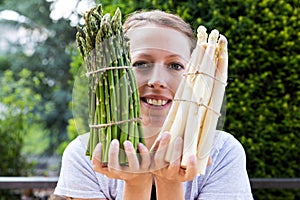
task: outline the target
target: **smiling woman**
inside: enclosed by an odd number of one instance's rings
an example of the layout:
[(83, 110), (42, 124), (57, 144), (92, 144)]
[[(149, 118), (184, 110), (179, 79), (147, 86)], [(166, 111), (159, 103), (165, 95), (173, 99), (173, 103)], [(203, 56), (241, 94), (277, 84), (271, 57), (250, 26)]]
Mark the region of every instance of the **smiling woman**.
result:
[[(168, 113), (174, 101), (175, 94), (183, 77), (187, 70), (192, 51), (195, 47), (195, 39), (192, 29), (180, 17), (157, 10), (134, 13), (128, 17), (124, 25), (124, 29), (130, 41), (130, 50), (131, 62), (137, 82), (140, 99), (141, 112), (145, 141), (145, 145), (139, 142), (137, 154), (132, 143), (128, 141), (121, 143), (117, 140), (112, 140), (109, 147), (108, 164), (102, 162), (102, 143), (96, 145), (91, 162), (85, 155), (87, 141), (89, 137), (88, 133), (80, 136), (73, 141), (66, 149), (63, 156), (61, 172), (55, 194), (76, 198), (95, 199), (150, 199), (152, 187), (156, 188), (154, 196), (161, 199), (252, 199), (251, 189), (246, 169), (244, 149), (236, 139), (228, 133), (221, 131), (216, 131), (213, 146), (210, 152), (211, 163), (200, 163), (196, 156), (191, 154), (184, 169), (180, 165), (183, 148), (183, 138), (177, 137), (175, 141), (176, 145), (171, 155), (173, 162), (165, 162), (164, 158), (170, 141), (170, 133), (166, 132), (161, 135), (155, 144), (154, 151), (150, 151), (159, 134)], [(119, 165), (119, 147), (123, 147), (128, 159), (128, 165)], [(206, 169), (205, 175), (198, 175), (197, 168), (200, 164), (209, 165)], [(206, 55), (206, 59), (210, 59), (210, 55)]]

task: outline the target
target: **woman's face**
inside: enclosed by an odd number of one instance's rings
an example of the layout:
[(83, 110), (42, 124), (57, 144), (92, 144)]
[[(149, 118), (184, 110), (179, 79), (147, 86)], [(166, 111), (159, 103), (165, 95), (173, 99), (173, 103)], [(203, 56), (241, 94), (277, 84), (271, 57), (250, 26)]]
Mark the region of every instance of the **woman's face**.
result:
[(127, 34), (130, 40), (131, 59), (139, 90), (141, 105), (141, 114), (145, 135), (146, 137), (150, 137), (155, 134), (156, 135), (161, 128), (170, 108), (176, 91), (182, 78), (183, 73), (185, 72), (187, 63), (190, 57), (190, 47), (189, 38), (180, 32), (170, 28), (161, 26), (157, 26), (152, 24), (148, 24), (131, 30)]

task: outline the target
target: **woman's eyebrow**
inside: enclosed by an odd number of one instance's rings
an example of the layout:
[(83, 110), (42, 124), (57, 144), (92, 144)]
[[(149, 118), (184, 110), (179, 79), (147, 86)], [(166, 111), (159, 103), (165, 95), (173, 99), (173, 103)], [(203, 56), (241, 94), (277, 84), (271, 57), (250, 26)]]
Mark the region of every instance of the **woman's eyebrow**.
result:
[(187, 63), (189, 61), (182, 56), (177, 54), (170, 54), (172, 55), (168, 55), (167, 58), (170, 59), (175, 59), (173, 58), (178, 59), (180, 59), (185, 62)]
[(144, 53), (135, 53), (137, 54), (132, 54), (133, 59), (134, 58), (137, 57), (141, 57), (149, 59), (153, 58), (152, 57), (150, 54)]
[(179, 58), (183, 59), (183, 57), (177, 54), (173, 54), (169, 55), (166, 57), (171, 58)]

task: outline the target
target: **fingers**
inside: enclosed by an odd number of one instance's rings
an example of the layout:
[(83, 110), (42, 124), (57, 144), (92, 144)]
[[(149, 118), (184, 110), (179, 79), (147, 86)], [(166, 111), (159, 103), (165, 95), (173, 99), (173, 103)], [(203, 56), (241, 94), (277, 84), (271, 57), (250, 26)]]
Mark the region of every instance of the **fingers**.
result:
[(102, 144), (100, 143), (98, 143), (95, 148), (93, 153), (92, 160), (92, 164), (94, 171), (95, 171), (99, 173), (105, 174), (106, 175), (108, 173), (106, 164), (104, 164), (101, 162), (102, 150)]
[(197, 174), (197, 160), (196, 155), (192, 155), (190, 156), (188, 161), (187, 166), (181, 166), (181, 160), (183, 148), (183, 140), (181, 137), (177, 137), (175, 142), (176, 148), (175, 146), (174, 151), (172, 155), (172, 160), (169, 166), (170, 174), (172, 174), (171, 177), (179, 176), (179, 180), (181, 181), (192, 180)]
[(143, 171), (148, 171), (151, 163), (151, 158), (150, 153), (146, 146), (141, 143), (138, 144), (138, 149), (140, 153), (141, 159), (140, 167), (142, 170)]
[(152, 146), (150, 150), (151, 153), (152, 151), (152, 153), (156, 151), (157, 151), (157, 149), (159, 145), (161, 139), (161, 135), (158, 135), (157, 139), (156, 140)]
[(186, 170), (185, 179), (188, 180), (192, 180), (197, 174), (197, 160), (196, 155), (191, 155), (193, 156), (190, 156), (189, 160), (189, 164), (187, 169)]
[(102, 144), (100, 143), (98, 143), (95, 148), (93, 153), (92, 160), (92, 161), (94, 160), (97, 161), (95, 160), (100, 161), (101, 161), (102, 155)]
[[(142, 144), (138, 144), (138, 148), (140, 153), (139, 155), (137, 154), (135, 149), (134, 149), (133, 145), (130, 141), (126, 141), (123, 143), (125, 152), (128, 162), (128, 166), (120, 166), (119, 161), (119, 141), (117, 140), (113, 140), (110, 145), (109, 154), (109, 158), (108, 165), (111, 169), (128, 172), (133, 172), (137, 173), (144, 172), (148, 170), (151, 162), (151, 159), (150, 154), (147, 148), (147, 147)], [(138, 156), (140, 156), (141, 160), (141, 163), (139, 160)]]
[[(108, 164), (102, 164), (101, 159), (102, 145), (99, 143), (96, 147), (93, 154), (92, 161), (93, 169), (97, 172), (102, 174), (110, 178), (115, 178), (125, 180), (130, 179), (134, 177), (133, 173), (142, 173), (149, 172), (149, 168), (151, 161), (151, 157), (149, 152), (146, 146), (142, 144), (138, 144), (138, 149), (140, 154), (137, 155), (136, 151), (130, 141), (126, 141), (123, 143), (128, 162), (128, 165), (124, 166), (119, 164), (119, 155), (120, 145), (118, 140), (113, 140), (110, 144), (109, 149), (108, 160)], [(139, 158), (140, 155), (140, 160)]]
[(120, 170), (119, 159), (119, 141), (115, 139), (111, 141), (109, 149), (109, 153), (108, 156), (109, 156), (108, 163), (108, 167), (116, 170)]
[(165, 167), (168, 164), (165, 161), (165, 156), (168, 146), (170, 139), (170, 134), (166, 133), (163, 133), (161, 136), (159, 143), (159, 146), (157, 147), (157, 151), (154, 152), (154, 165), (153, 170), (157, 170), (157, 169)]
[(181, 164), (181, 160), (183, 145), (183, 141), (181, 137), (177, 137), (175, 141), (175, 145), (174, 150), (172, 154), (171, 160), (168, 169), (169, 167), (170, 172), (170, 176), (173, 176), (179, 173), (180, 172)]
[(101, 158), (101, 152), (102, 146), (100, 142), (99, 144), (97, 144), (95, 148), (93, 153), (92, 160), (93, 169), (98, 172), (99, 172), (99, 167), (101, 170), (102, 165)]
[(180, 136), (175, 139), (174, 145), (174, 149), (172, 153), (170, 162), (166, 163), (164, 160), (165, 153), (170, 139), (170, 135), (166, 133), (164, 133), (161, 138), (160, 143), (154, 156), (155, 168), (153, 173), (159, 176), (167, 179), (170, 180), (184, 182), (182, 181), (192, 180), (197, 174), (197, 162), (196, 155), (191, 156), (188, 162), (187, 161), (187, 165), (184, 169), (181, 165), (181, 161), (183, 150), (183, 140)]
[(175, 145), (174, 150), (172, 154), (171, 162), (170, 163), (170, 167), (180, 166), (181, 159), (183, 147), (183, 141), (181, 137), (177, 137), (175, 141)]

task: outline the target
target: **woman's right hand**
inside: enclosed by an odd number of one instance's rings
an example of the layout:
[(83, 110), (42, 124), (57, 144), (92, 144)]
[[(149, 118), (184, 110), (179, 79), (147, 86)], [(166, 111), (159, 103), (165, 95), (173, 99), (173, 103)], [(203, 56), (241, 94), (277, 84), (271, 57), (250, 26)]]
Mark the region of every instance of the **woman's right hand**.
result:
[(119, 163), (119, 140), (113, 140), (110, 145), (109, 150), (108, 160), (108, 164), (104, 165), (101, 161), (101, 156), (102, 148), (100, 142), (95, 148), (92, 160), (93, 169), (97, 172), (101, 173), (110, 178), (123, 180), (125, 181), (123, 195), (122, 199), (133, 199), (138, 196), (142, 199), (150, 199), (153, 177), (153, 175), (149, 172), (149, 168), (151, 161), (150, 153), (147, 148), (147, 147), (142, 144), (138, 144), (138, 149), (140, 153), (141, 159), (141, 163), (139, 160), (135, 150), (131, 142), (125, 141), (123, 145), (127, 156), (128, 162), (128, 166), (121, 166)]
[(119, 141), (115, 139), (111, 143), (109, 148), (108, 163), (106, 164), (101, 163), (102, 146), (100, 142), (95, 148), (92, 160), (93, 169), (97, 172), (103, 174), (108, 177), (111, 178), (119, 179), (127, 181), (134, 178), (134, 177), (147, 174), (152, 175), (148, 171), (151, 161), (150, 153), (145, 145), (138, 143), (138, 149), (140, 153), (141, 161), (139, 161), (138, 157), (134, 148), (130, 141), (125, 141), (123, 145), (124, 145), (124, 149), (128, 160), (128, 165), (124, 166), (119, 164)]

